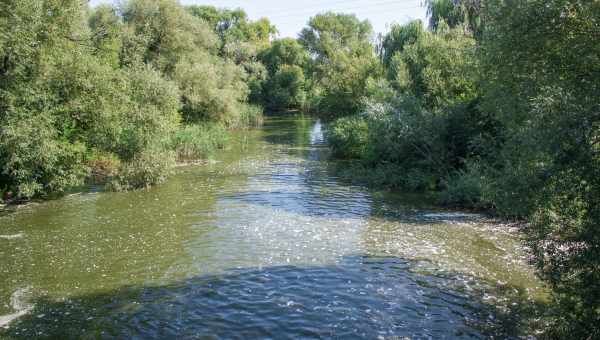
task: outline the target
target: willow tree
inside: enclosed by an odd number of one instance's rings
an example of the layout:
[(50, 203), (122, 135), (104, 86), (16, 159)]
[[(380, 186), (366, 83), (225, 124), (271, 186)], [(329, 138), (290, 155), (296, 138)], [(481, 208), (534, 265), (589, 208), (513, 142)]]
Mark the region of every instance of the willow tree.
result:
[(269, 48), (271, 40), (275, 37), (277, 30), (266, 17), (256, 20), (250, 20), (243, 9), (222, 9), (211, 6), (186, 6), (187, 11), (194, 16), (208, 23), (218, 37), (219, 56), (228, 60), (242, 67), (247, 74), (246, 83), (249, 91), (248, 100), (255, 103), (261, 103), (264, 96), (263, 91), (268, 75), (264, 66), (258, 59), (261, 52)]
[(190, 15), (176, 0), (130, 0), (119, 7), (101, 6), (92, 10), (79, 0), (54, 0), (32, 1), (2, 1), (0, 11), (0, 191), (10, 191), (17, 199), (48, 195), (81, 183), (100, 167), (111, 167), (111, 174), (118, 172), (117, 184), (123, 188), (143, 186), (161, 181), (175, 158), (169, 148), (169, 140), (181, 121), (182, 112), (189, 120), (206, 119), (228, 123), (242, 119), (247, 91), (245, 84), (246, 74), (243, 68), (218, 56), (217, 37), (205, 22)]
[(263, 87), (263, 91), (262, 101), (270, 108), (274, 110), (297, 109), (302, 109), (306, 100), (306, 87), (307, 83), (305, 72), (309, 60), (309, 56), (306, 50), (295, 39), (285, 38), (286, 39), (275, 40), (269, 48), (265, 50), (259, 55), (259, 59), (265, 66), (268, 71), (269, 76)]
[(234, 125), (240, 116), (243, 104), (248, 96), (248, 88), (245, 82), (247, 75), (244, 68), (233, 61), (219, 56), (219, 38), (205, 20), (193, 15), (175, 0), (131, 0), (122, 7), (123, 18), (129, 32), (126, 47), (123, 54), (143, 55), (142, 63), (150, 65), (159, 70), (167, 77), (176, 82), (181, 92), (182, 113), (185, 120), (189, 122), (208, 120)]
[(481, 31), (481, 15), (485, 1), (479, 0), (426, 0), (427, 8), (427, 13), (429, 17), (429, 25), (431, 29), (436, 30), (442, 21), (452, 28), (456, 27), (463, 24), (473, 32), (478, 33)]
[(206, 23), (189, 15), (177, 1), (171, 0), (131, 0), (123, 4), (121, 10), (124, 21), (133, 32), (135, 41), (143, 48), (142, 52), (144, 62), (150, 64), (167, 75), (172, 74), (178, 62), (187, 57), (191, 57), (198, 53), (206, 54), (206, 52), (216, 48), (217, 38)]
[(314, 93), (319, 93), (319, 110), (326, 114), (335, 116), (355, 114), (363, 108), (363, 99), (367, 93), (367, 82), (374, 77), (379, 77), (382, 72), (374, 47), (371, 43), (372, 35), (372, 25), (367, 21), (361, 21), (355, 15), (331, 13), (317, 15), (310, 19), (307, 27), (302, 30), (299, 40), (312, 56), (313, 62), (310, 72), (314, 82), (313, 86), (318, 88)]
[(382, 59), (385, 65), (389, 66), (392, 58), (395, 54), (403, 52), (405, 47), (414, 43), (421, 38), (424, 33), (426, 32), (421, 21), (420, 20), (416, 20), (404, 25), (396, 24), (392, 25), (389, 32), (384, 36), (382, 46), (383, 54)]
[(52, 75), (55, 71), (68, 72), (60, 69), (59, 63), (66, 58), (70, 59), (80, 52), (85, 55), (85, 47), (79, 42), (84, 40), (85, 10), (77, 0), (65, 1), (10, 1), (0, 3), (0, 190), (13, 191), (16, 197), (29, 197), (54, 191), (60, 191), (71, 185), (81, 183), (83, 171), (83, 146), (69, 130), (60, 129), (66, 120), (57, 109), (64, 101), (59, 94), (51, 89)]

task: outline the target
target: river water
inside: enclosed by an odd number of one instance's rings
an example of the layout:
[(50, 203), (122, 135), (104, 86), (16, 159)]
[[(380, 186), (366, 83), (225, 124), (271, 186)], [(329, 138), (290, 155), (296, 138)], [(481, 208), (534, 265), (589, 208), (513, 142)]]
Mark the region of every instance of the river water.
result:
[(37, 337), (74, 338), (325, 338), (507, 338), (527, 335), (532, 329), (522, 320), (529, 320), (533, 306), (543, 299), (543, 290), (528, 264), (517, 231), (486, 216), (436, 208), (418, 196), (381, 193), (345, 183), (336, 178), (323, 138), (322, 125), (311, 117), (270, 117), (261, 129), (234, 134), (229, 148), (218, 153), (205, 165), (180, 167), (166, 183), (145, 191), (114, 193), (93, 190), (52, 201), (16, 208), (0, 215), (0, 338), (28, 338)]

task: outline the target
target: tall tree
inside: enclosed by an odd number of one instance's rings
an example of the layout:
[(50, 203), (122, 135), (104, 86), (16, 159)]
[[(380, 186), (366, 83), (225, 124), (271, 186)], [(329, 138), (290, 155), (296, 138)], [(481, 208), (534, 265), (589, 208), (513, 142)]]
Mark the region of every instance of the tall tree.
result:
[(362, 100), (366, 94), (367, 83), (370, 78), (381, 76), (382, 71), (371, 42), (372, 34), (372, 25), (367, 21), (361, 21), (354, 15), (330, 13), (318, 15), (310, 19), (307, 27), (302, 30), (299, 40), (312, 55), (314, 62), (311, 72), (314, 79), (313, 86), (319, 87), (322, 91), (322, 96), (318, 108), (325, 113), (334, 116), (354, 114), (361, 110), (363, 106)]
[(383, 39), (382, 47), (383, 53), (383, 61), (388, 67), (392, 58), (395, 54), (403, 51), (406, 46), (413, 44), (420, 39), (425, 32), (422, 22), (420, 20), (416, 20), (404, 25), (395, 24), (391, 26), (389, 34), (388, 32)]
[(481, 15), (483, 8), (483, 0), (427, 0), (427, 13), (429, 17), (429, 25), (431, 29), (435, 30), (442, 21), (452, 28), (462, 25), (466, 25), (471, 31), (477, 34), (481, 32)]

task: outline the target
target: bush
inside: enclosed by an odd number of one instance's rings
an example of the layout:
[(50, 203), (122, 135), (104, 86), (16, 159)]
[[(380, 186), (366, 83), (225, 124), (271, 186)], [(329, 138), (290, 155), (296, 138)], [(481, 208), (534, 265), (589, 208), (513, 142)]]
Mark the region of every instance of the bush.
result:
[(549, 282), (553, 289), (552, 297), (556, 304), (550, 315), (554, 317), (549, 332), (551, 338), (596, 339), (600, 336), (600, 289), (598, 283), (600, 279), (598, 228), (600, 217), (600, 160), (596, 159), (593, 163), (579, 167), (558, 171), (555, 177), (549, 180), (538, 207), (530, 219), (530, 226), (526, 229), (528, 244), (535, 255), (535, 263), (542, 278)]
[(0, 133), (0, 169), (2, 180), (10, 191), (14, 191), (17, 198), (27, 199), (36, 196), (45, 196), (54, 192), (63, 192), (69, 187), (82, 184), (87, 173), (87, 169), (84, 164), (85, 146), (80, 143), (72, 143), (58, 138), (57, 133), (47, 116), (31, 115), (22, 116), (15, 114), (3, 123)]
[(95, 151), (87, 162), (87, 164), (90, 169), (90, 178), (93, 183), (100, 183), (105, 182), (110, 179), (116, 176), (118, 172), (121, 167), (121, 161), (118, 156), (112, 153), (106, 152), (101, 152)]
[(326, 135), (327, 140), (332, 149), (333, 155), (338, 158), (355, 159), (360, 159), (364, 157), (368, 139), (369, 127), (366, 121), (360, 117), (346, 117), (336, 120), (328, 129)]
[(441, 27), (434, 32), (421, 33), (412, 44), (405, 45), (399, 57), (392, 57), (392, 70), (396, 70), (397, 74), (390, 74), (390, 78), (399, 89), (409, 91), (422, 101), (423, 105), (432, 110), (436, 111), (474, 99), (478, 94), (477, 84), (478, 70), (477, 60), (474, 56), (476, 43), (473, 38), (464, 34), (464, 30), (460, 28), (452, 29)]
[(383, 188), (391, 190), (397, 189), (410, 192), (415, 192), (431, 190), (435, 183), (435, 179), (431, 174), (415, 169), (408, 169), (402, 168), (395, 164), (381, 164), (373, 165), (362, 162), (351, 162), (349, 163), (340, 163), (338, 167), (335, 167), (336, 174), (346, 181), (378, 188)]
[(484, 192), (485, 178), (476, 162), (475, 164), (468, 166), (466, 169), (458, 170), (445, 181), (444, 190), (439, 194), (439, 203), (446, 205), (473, 208), (482, 208), (489, 207), (484, 200)]
[(119, 148), (116, 152), (122, 160), (127, 161), (132, 159), (138, 154), (156, 145), (165, 145), (171, 135), (176, 129), (181, 118), (178, 111), (180, 107), (179, 92), (175, 83), (164, 78), (158, 72), (147, 66), (140, 66), (128, 71), (130, 85), (129, 109), (124, 118), (121, 131)]
[(303, 108), (306, 100), (305, 81), (305, 77), (301, 67), (294, 65), (284, 65), (266, 82), (265, 97), (265, 102), (267, 103), (268, 107), (274, 110), (284, 110), (294, 108)]
[(136, 155), (131, 161), (122, 164), (117, 176), (114, 177), (112, 181), (108, 183), (108, 188), (115, 191), (124, 191), (144, 188), (148, 188), (153, 185), (161, 183), (166, 179), (175, 165), (175, 153), (171, 151), (165, 151), (160, 148), (149, 148)]
[(179, 85), (182, 95), (183, 108), (182, 113), (185, 120), (191, 123), (210, 120), (222, 123), (226, 125), (236, 125), (239, 119), (241, 103), (246, 99), (249, 91), (247, 86), (243, 81), (245, 74), (243, 68), (227, 61), (218, 60), (218, 58), (205, 54), (200, 54), (194, 58), (194, 61), (187, 61), (177, 64), (174, 77)]

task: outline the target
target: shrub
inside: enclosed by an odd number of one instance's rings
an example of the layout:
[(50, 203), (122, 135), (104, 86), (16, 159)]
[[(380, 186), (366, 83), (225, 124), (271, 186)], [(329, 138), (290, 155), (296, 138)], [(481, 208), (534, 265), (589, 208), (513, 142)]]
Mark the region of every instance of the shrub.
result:
[(87, 164), (90, 169), (90, 178), (92, 182), (97, 183), (101, 183), (106, 181), (116, 176), (118, 172), (121, 167), (121, 162), (117, 155), (107, 152), (101, 152), (95, 151), (87, 162)]
[(142, 152), (155, 145), (163, 145), (167, 143), (170, 136), (177, 128), (180, 118), (178, 111), (180, 107), (179, 92), (175, 83), (164, 78), (158, 72), (147, 66), (139, 66), (128, 71), (130, 91), (129, 106), (128, 111), (125, 115), (120, 137), (120, 144), (117, 153), (122, 160), (128, 161), (134, 158), (138, 153)]
[(284, 65), (266, 82), (265, 97), (265, 101), (270, 108), (274, 110), (284, 110), (292, 108), (302, 108), (306, 102), (305, 77), (302, 68), (295, 65)]
[(248, 94), (248, 87), (243, 81), (245, 74), (243, 68), (236, 65), (231, 62), (219, 60), (215, 57), (205, 54), (200, 54), (192, 61), (185, 61), (177, 64), (174, 76), (181, 90), (183, 107), (182, 111), (184, 119), (188, 122), (198, 122), (208, 120), (216, 121), (228, 125), (234, 125), (238, 122), (240, 113), (240, 103), (246, 99)]
[(336, 120), (328, 129), (326, 135), (328, 142), (332, 149), (333, 155), (339, 158), (356, 159), (360, 159), (364, 157), (368, 139), (369, 126), (364, 118), (353, 116), (355, 117), (346, 117)]
[(379, 188), (392, 189), (398, 189), (410, 192), (415, 192), (431, 190), (435, 183), (435, 177), (428, 173), (415, 169), (408, 169), (402, 168), (395, 164), (380, 164), (374, 165), (363, 162), (354, 162), (346, 163), (344, 162), (335, 167), (336, 174), (345, 180), (350, 182)]
[(476, 163), (471, 164), (465, 169), (458, 170), (446, 180), (444, 182), (444, 190), (439, 194), (439, 203), (446, 205), (473, 208), (483, 208), (488, 206), (484, 199), (484, 192), (485, 178), (478, 164)]
[(16, 114), (4, 122), (0, 134), (0, 170), (9, 190), (16, 192), (16, 198), (31, 198), (35, 196), (45, 196), (53, 192), (64, 192), (68, 187), (82, 184), (87, 172), (84, 162), (85, 146), (80, 143), (72, 143), (58, 138), (57, 133), (47, 116), (39, 115), (30, 115), (22, 116)]
[(124, 191), (144, 188), (148, 188), (153, 185), (162, 183), (170, 173), (175, 165), (175, 153), (171, 151), (165, 151), (160, 148), (154, 147), (143, 151), (139, 153), (131, 160), (122, 164), (117, 176), (114, 177), (112, 181), (108, 183), (108, 188), (117, 191)]

